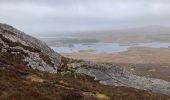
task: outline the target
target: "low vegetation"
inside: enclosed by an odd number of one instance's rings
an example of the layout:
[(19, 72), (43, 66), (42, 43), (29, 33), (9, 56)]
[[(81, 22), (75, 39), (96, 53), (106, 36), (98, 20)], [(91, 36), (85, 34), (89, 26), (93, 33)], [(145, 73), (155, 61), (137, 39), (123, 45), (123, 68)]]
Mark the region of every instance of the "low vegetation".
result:
[(64, 75), (60, 73), (56, 74), (51, 74), (30, 69), (28, 67), (20, 65), (8, 65), (1, 61), (0, 68), (0, 100), (120, 100), (124, 99), (129, 100), (157, 100), (159, 99), (164, 100), (168, 100), (168, 96), (155, 94), (153, 93), (135, 89), (123, 87), (107, 86), (99, 84), (98, 81), (94, 81), (94, 79), (85, 75), (72, 73), (65, 73)]

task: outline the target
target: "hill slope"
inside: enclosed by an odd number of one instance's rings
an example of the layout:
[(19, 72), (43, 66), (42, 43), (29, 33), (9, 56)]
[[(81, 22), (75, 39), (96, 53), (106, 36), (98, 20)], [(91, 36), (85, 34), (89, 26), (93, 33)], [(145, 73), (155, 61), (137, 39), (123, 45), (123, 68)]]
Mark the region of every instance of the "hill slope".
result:
[(52, 73), (56, 73), (57, 71), (57, 66), (59, 66), (60, 60), (60, 55), (56, 53), (46, 45), (46, 44), (39, 40), (27, 35), (24, 33), (12, 27), (5, 24), (0, 24), (0, 39), (1, 53), (0, 58), (6, 60), (11, 62), (9, 63), (13, 63), (14, 61), (12, 60), (17, 60), (17, 63), (19, 63), (27, 65), (29, 67), (43, 71), (47, 71)]
[[(87, 62), (83, 61), (70, 59), (63, 57), (56, 53), (52, 50), (44, 43), (17, 30), (10, 26), (4, 24), (0, 24), (0, 100), (62, 100), (123, 100), (154, 100), (159, 99), (164, 100), (168, 100), (170, 97), (165, 95), (150, 92), (136, 89), (132, 88), (133, 82), (135, 82), (134, 87), (139, 83), (144, 81), (135, 81), (131, 79), (146, 79), (138, 76), (134, 76), (130, 74), (122, 72), (122, 70), (117, 67), (112, 65), (102, 64), (95, 64), (91, 62)], [(155, 92), (167, 91), (167, 89), (161, 90), (162, 88), (167, 87), (167, 83), (161, 80), (159, 81), (164, 83), (163, 84), (153, 85), (156, 83), (153, 83), (149, 89), (155, 87)], [(110, 73), (117, 81), (112, 81), (112, 84), (107, 84), (113, 86), (107, 86), (101, 84), (98, 82), (105, 83), (107, 78)], [(127, 83), (129, 85), (122, 85), (122, 81)], [(144, 84), (145, 88), (139, 88), (148, 90)], [(112, 70), (105, 67), (112, 67)], [(95, 79), (100, 81), (94, 81), (94, 76)], [(142, 83), (138, 86), (143, 86)], [(147, 79), (148, 82), (151, 79)], [(114, 85), (119, 85), (115, 87)]]

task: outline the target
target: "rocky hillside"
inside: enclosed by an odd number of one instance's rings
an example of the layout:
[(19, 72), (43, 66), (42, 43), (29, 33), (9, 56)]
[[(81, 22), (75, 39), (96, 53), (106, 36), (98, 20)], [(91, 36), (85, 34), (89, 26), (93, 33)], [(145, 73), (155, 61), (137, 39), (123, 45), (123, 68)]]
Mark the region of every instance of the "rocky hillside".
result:
[(158, 79), (150, 78), (134, 75), (125, 70), (122, 69), (118, 66), (116, 66), (112, 64), (108, 64), (102, 63), (103, 64), (98, 64), (91, 62), (85, 62), (83, 63), (74, 63), (74, 66), (79, 66), (76, 71), (78, 73), (82, 73), (92, 77), (95, 77), (95, 80), (99, 80), (102, 84), (114, 86), (120, 86), (131, 87), (143, 90), (146, 90), (158, 93), (167, 94), (165, 95), (170, 95), (170, 82), (169, 82), (162, 80)]
[[(169, 93), (169, 83), (165, 81), (157, 79), (153, 79), (144, 77), (136, 76), (116, 66), (109, 64), (97, 64), (92, 62), (88, 62), (79, 60), (75, 60), (63, 57), (49, 48), (46, 44), (8, 25), (4, 24), (0, 24), (0, 100), (63, 100), (160, 100), (170, 100)], [(152, 93), (156, 91), (158, 93)]]
[(1, 52), (0, 59), (8, 60), (7, 61), (11, 63), (15, 62), (13, 60), (17, 61), (18, 64), (23, 64), (34, 69), (36, 69), (42, 71), (46, 71), (52, 73), (56, 73), (57, 71), (57, 66), (59, 66), (60, 62), (60, 55), (56, 53), (51, 49), (43, 42), (28, 35), (16, 29), (11, 26), (4, 24), (0, 24), (0, 50)]

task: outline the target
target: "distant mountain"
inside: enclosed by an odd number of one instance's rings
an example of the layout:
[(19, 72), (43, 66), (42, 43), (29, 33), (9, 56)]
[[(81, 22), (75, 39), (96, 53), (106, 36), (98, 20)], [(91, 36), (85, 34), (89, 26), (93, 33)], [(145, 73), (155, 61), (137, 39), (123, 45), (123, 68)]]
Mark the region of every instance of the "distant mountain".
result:
[(152, 26), (148, 26), (142, 27), (132, 28), (121, 30), (119, 30), (120, 33), (124, 33), (135, 34), (170, 34), (170, 28), (161, 26), (154, 25)]
[(112, 35), (116, 34), (114, 35), (118, 34), (116, 35), (121, 34), (119, 35), (123, 34), (121, 35), (126, 34), (170, 34), (170, 27), (159, 26), (157, 25), (153, 25), (151, 26), (137, 27), (124, 29), (120, 29), (106, 30), (98, 30), (90, 31), (86, 31), (71, 33), (73, 35), (86, 35), (84, 36), (89, 35), (95, 36), (100, 35)]

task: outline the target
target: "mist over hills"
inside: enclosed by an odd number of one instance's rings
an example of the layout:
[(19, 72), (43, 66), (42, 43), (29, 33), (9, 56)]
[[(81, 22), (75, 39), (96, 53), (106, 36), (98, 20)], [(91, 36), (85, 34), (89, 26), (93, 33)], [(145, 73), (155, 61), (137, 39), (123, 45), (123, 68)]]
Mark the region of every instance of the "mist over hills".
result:
[[(114, 34), (112, 35), (116, 34), (114, 35), (118, 34), (116, 35), (123, 34), (121, 35), (125, 34), (123, 35), (130, 34), (142, 34), (140, 35), (145, 34), (149, 34), (147, 35), (152, 34), (170, 34), (170, 28), (165, 26), (153, 25), (149, 26), (138, 27), (126, 28), (119, 29), (105, 30), (98, 30), (94, 31), (96, 30), (92, 31), (83, 31), (72, 33), (70, 33), (70, 34), (74, 35), (78, 35), (81, 34), (79, 35), (87, 34), (92, 35), (96, 34), (94, 35), (100, 34), (104, 34), (108, 35), (111, 34), (109, 35)], [(69, 32), (68, 34), (69, 35)]]
[(89, 35), (87, 36), (92, 35), (90, 36), (97, 35), (95, 36), (104, 34), (107, 35), (121, 35), (136, 34), (143, 35), (147, 34), (145, 35), (149, 34), (147, 35), (162, 34), (170, 34), (170, 28), (165, 26), (153, 25), (150, 26), (144, 26), (140, 27), (126, 28), (117, 29), (101, 30), (96, 30), (86, 31), (82, 31), (76, 32), (78, 31), (72, 32), (54, 32), (56, 31), (52, 32), (48, 31), (47, 32), (43, 32), (39, 34), (32, 34), (35, 35), (37, 38), (38, 36), (42, 37), (40, 36), (44, 37), (42, 36), (46, 37), (57, 36), (57, 35), (62, 36), (82, 36), (83, 38), (83, 35)]

